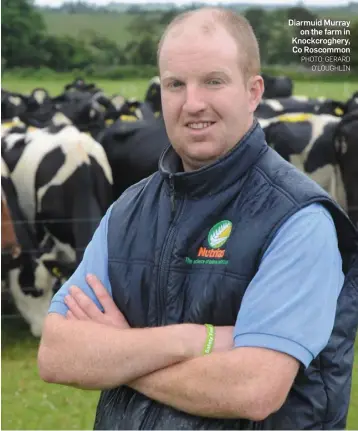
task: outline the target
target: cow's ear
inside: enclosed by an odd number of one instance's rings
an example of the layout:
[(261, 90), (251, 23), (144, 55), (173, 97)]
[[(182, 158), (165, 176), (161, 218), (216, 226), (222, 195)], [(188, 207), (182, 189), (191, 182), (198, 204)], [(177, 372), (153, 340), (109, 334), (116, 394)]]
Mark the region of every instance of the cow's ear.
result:
[(42, 263), (51, 274), (51, 275), (59, 280), (65, 280), (69, 278), (71, 276), (75, 269), (75, 265), (73, 264), (68, 264), (59, 262), (55, 260), (43, 260)]
[(43, 260), (42, 263), (51, 274), (53, 276), (57, 278), (61, 278), (62, 277), (62, 273), (60, 270), (58, 263), (54, 260)]
[(345, 107), (343, 103), (335, 101), (334, 104), (334, 111), (333, 111), (335, 116), (339, 116), (340, 117), (344, 115), (345, 111)]

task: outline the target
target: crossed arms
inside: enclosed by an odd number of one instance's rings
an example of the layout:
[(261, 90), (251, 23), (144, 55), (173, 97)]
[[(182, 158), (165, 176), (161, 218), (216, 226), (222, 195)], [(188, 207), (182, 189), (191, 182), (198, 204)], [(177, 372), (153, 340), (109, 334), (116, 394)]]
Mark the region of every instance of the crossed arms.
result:
[(78, 288), (72, 287), (65, 301), (69, 309), (66, 317), (51, 312), (46, 319), (38, 356), (38, 365), (41, 378), (47, 382), (68, 385), (84, 389), (109, 389), (125, 384), (153, 399), (188, 413), (207, 417), (228, 418), (246, 418), (254, 420), (261, 420), (280, 408), (287, 396), (300, 365), (296, 359), (283, 353), (263, 348), (245, 347), (233, 348), (233, 327), (216, 327), (216, 336), (213, 353), (203, 356), (202, 352), (207, 331), (203, 325), (183, 324), (141, 329), (130, 328), (123, 315), (99, 280), (93, 277), (87, 280), (104, 309), (104, 313)]
[[(87, 279), (87, 283), (82, 285), (84, 277), (91, 268), (96, 268), (108, 288), (106, 247), (107, 230), (101, 227), (86, 250), (87, 256), (72, 284), (80, 284), (83, 290), (73, 287), (65, 302), (67, 315), (52, 313), (47, 317), (38, 356), (40, 375), (45, 381), (90, 389), (113, 388), (125, 384), (155, 400), (192, 414), (222, 418), (243, 418), (261, 420), (279, 408), (285, 400), (295, 378), (300, 363), (307, 367), (328, 342), (334, 323), (337, 301), (344, 279), (334, 224), (327, 210), (317, 204), (313, 204), (295, 214), (281, 227), (261, 261), (260, 269), (246, 290), (235, 327), (236, 340), (233, 347), (233, 327), (217, 327), (213, 354), (202, 356), (206, 333), (204, 326), (184, 324), (155, 328), (131, 329), (105, 288), (96, 280)], [(267, 346), (267, 348), (249, 347), (251, 339), (251, 346)], [(103, 305), (104, 313), (99, 310), (99, 303)]]

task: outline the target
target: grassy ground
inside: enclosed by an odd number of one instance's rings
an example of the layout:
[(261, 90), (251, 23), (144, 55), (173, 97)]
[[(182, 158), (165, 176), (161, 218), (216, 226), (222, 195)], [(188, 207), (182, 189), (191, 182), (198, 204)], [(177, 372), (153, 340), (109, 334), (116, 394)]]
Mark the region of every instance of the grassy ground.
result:
[(30, 336), (26, 325), (19, 319), (2, 319), (2, 386), (1, 409), (1, 429), (15, 430), (28, 429), (36, 430), (63, 429), (71, 430), (93, 429), (94, 417), (99, 392), (93, 391), (83, 391), (62, 386), (46, 384), (40, 380), (37, 370), (36, 360), (38, 341)]
[[(36, 360), (38, 341), (30, 336), (27, 326), (19, 319), (10, 319), (2, 318), (2, 410), (1, 415), (2, 429), (16, 430), (23, 429), (92, 429), (96, 404), (100, 393), (92, 391), (82, 391), (56, 385), (45, 384), (39, 378), (37, 371)], [(295, 86), (295, 94), (309, 95), (313, 97), (323, 96), (345, 101), (357, 89), (358, 85), (345, 83), (332, 84), (328, 83), (303, 83), (297, 82)], [(21, 80), (5, 77), (2, 82), (2, 88), (23, 93), (29, 93), (34, 88), (40, 86), (47, 88), (53, 96), (62, 91), (63, 87), (70, 80), (59, 78), (55, 81), (26, 79)], [(148, 80), (128, 81), (95, 80), (96, 84), (108, 94), (121, 93), (127, 97), (143, 98), (147, 85)], [(358, 345), (357, 345), (351, 401), (348, 424), (348, 429), (358, 429)]]

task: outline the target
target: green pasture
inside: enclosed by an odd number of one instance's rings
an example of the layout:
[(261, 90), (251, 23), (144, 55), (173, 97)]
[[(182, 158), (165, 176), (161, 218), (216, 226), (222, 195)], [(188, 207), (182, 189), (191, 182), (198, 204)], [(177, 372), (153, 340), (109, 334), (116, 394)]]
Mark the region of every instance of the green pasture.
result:
[(133, 38), (129, 29), (133, 16), (130, 14), (104, 13), (89, 14), (79, 14), (57, 13), (46, 11), (43, 15), (48, 32), (56, 36), (69, 36), (76, 37), (86, 36), (86, 33), (91, 32), (109, 39), (115, 42), (120, 46), (124, 46), (127, 42)]
[[(352, 93), (358, 90), (358, 82), (344, 82), (343, 76), (341, 82), (294, 82), (294, 95), (307, 95), (311, 97), (325, 97), (344, 101), (351, 97)], [(65, 85), (72, 81), (72, 78), (59, 76), (56, 80), (43, 78), (39, 79), (29, 78), (20, 79), (17, 77), (13, 79), (9, 73), (2, 79), (2, 88), (8, 90), (26, 94), (31, 92), (35, 87), (45, 87), (50, 93), (52, 97), (62, 92)], [(102, 88), (106, 94), (110, 95), (119, 93), (126, 97), (132, 97), (143, 98), (148, 85), (149, 79), (127, 80), (111, 80), (91, 78), (87, 81), (96, 83), (98, 87)]]
[[(19, 318), (10, 318), (2, 317), (2, 366), (1, 429), (15, 430), (26, 429), (92, 429), (96, 404), (100, 392), (92, 391), (83, 391), (56, 385), (46, 384), (39, 379), (36, 362), (38, 341), (30, 335), (27, 325)], [(352, 93), (358, 89), (358, 83), (295, 82), (295, 95), (308, 95), (312, 97), (322, 96), (345, 101)], [(60, 93), (65, 85), (73, 79), (59, 77), (55, 80), (16, 79), (6, 75), (2, 81), (2, 88), (27, 94), (36, 87), (46, 87), (53, 96)], [(92, 79), (108, 95), (120, 93), (127, 97), (143, 98), (149, 80), (128, 81), (124, 80), (113, 81)], [(358, 429), (358, 359), (355, 363), (351, 401), (348, 424), (348, 429)], [(355, 351), (358, 358), (358, 344)]]
[(93, 429), (94, 415), (99, 393), (95, 391), (84, 391), (58, 385), (51, 385), (41, 381), (38, 375), (36, 360), (38, 345), (38, 340), (31, 336), (25, 323), (19, 318), (2, 318), (2, 368), (1, 429), (6, 430), (47, 430), (51, 429), (82, 430)]

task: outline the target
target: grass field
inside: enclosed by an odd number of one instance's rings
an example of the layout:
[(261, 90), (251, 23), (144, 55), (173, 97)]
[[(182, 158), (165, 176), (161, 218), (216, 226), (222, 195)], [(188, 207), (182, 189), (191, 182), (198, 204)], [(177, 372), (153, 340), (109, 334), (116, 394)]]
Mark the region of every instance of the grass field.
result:
[(83, 391), (57, 385), (50, 385), (41, 381), (38, 375), (36, 361), (38, 341), (30, 336), (26, 325), (19, 319), (4, 319), (2, 321), (2, 370), (1, 429), (16, 430), (26, 429), (31, 430), (45, 430), (54, 429), (81, 430), (93, 429), (94, 415), (99, 392), (91, 391)]
[(43, 15), (48, 32), (56, 36), (70, 36), (77, 37), (87, 31), (95, 32), (97, 35), (106, 37), (115, 42), (120, 46), (124, 46), (133, 37), (128, 29), (133, 18), (132, 14), (103, 13), (89, 14), (68, 14), (62, 13), (44, 12)]
[[(36, 360), (38, 341), (31, 336), (25, 323), (20, 319), (10, 318), (2, 318), (2, 397), (1, 428), (10, 430), (31, 429), (92, 429), (96, 404), (100, 392), (78, 390), (56, 385), (46, 384), (39, 379), (37, 369)], [(312, 97), (321, 96), (342, 100), (346, 100), (358, 87), (358, 83), (304, 83), (296, 82), (295, 87), (295, 94), (308, 95)], [(24, 79), (20, 81), (7, 76), (2, 80), (2, 88), (23, 93), (29, 93), (33, 88), (41, 86), (47, 88), (53, 96), (61, 92), (64, 85), (71, 80), (59, 77), (56, 81), (44, 80)], [(124, 81), (93, 80), (108, 94), (121, 93), (127, 97), (136, 97), (142, 99), (147, 87), (148, 80)], [(356, 354), (351, 401), (348, 423), (348, 429), (358, 429), (358, 344), (355, 349)]]

